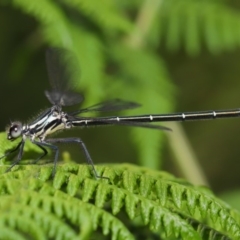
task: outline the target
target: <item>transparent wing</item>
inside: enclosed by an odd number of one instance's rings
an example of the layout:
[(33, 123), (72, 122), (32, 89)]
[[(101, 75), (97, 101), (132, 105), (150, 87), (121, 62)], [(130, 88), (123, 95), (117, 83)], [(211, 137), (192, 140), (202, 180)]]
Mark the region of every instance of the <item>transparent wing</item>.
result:
[(118, 111), (123, 110), (136, 108), (142, 106), (139, 104), (134, 102), (126, 101), (119, 99), (114, 99), (112, 100), (111, 100), (96, 104), (87, 108), (83, 109), (70, 113), (70, 115), (75, 115), (86, 112), (101, 112), (114, 111)]
[(64, 49), (58, 48), (51, 48), (46, 51), (46, 61), (49, 80), (53, 90), (48, 91), (44, 91), (46, 96), (51, 103), (55, 105), (66, 106), (74, 105), (83, 101), (83, 96), (80, 94), (73, 91), (74, 87), (74, 82), (76, 82), (80, 76), (78, 69), (79, 69), (78, 62), (72, 53)]

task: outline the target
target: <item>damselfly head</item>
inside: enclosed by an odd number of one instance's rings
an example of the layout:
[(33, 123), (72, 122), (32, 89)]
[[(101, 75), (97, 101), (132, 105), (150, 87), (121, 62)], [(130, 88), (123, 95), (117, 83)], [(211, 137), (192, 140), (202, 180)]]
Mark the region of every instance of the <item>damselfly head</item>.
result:
[(18, 121), (14, 122), (11, 122), (11, 124), (7, 131), (7, 139), (12, 141), (16, 139), (21, 136), (22, 132), (22, 123)]

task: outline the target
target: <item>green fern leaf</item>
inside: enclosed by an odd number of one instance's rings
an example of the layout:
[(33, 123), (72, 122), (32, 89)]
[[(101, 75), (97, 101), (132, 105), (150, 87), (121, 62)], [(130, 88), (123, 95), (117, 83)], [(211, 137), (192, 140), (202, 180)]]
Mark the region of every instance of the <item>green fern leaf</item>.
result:
[(27, 239), (23, 236), (20, 236), (22, 235), (18, 232), (4, 225), (0, 225), (1, 231), (0, 235), (1, 239), (6, 239), (13, 240), (17, 239), (20, 240), (24, 240)]
[[(27, 233), (37, 239), (55, 237), (61, 239), (77, 238), (86, 239), (97, 234), (97, 230), (101, 229), (101, 235), (111, 235), (111, 239), (135, 239), (128, 228), (127, 222), (134, 224), (137, 231), (141, 232), (142, 226), (147, 227), (149, 233), (156, 233), (164, 239), (171, 238), (176, 239), (180, 238), (186, 240), (207, 238), (212, 239), (238, 239), (240, 235), (240, 226), (238, 221), (240, 214), (218, 199), (211, 193), (196, 187), (180, 179), (176, 179), (172, 175), (134, 166), (129, 164), (106, 166), (96, 166), (99, 174), (109, 179), (94, 179), (88, 166), (69, 163), (58, 165), (55, 179), (51, 175), (52, 165), (40, 166), (15, 166), (10, 173), (4, 173), (8, 166), (1, 166), (0, 183), (0, 226), (11, 229), (10, 234), (17, 234), (20, 230), (20, 235), (25, 234), (25, 230), (31, 227), (32, 232)], [(18, 217), (21, 213), (22, 219), (20, 223)], [(120, 217), (124, 213), (125, 218)], [(60, 219), (65, 219), (64, 223)], [(143, 190), (146, 185), (146, 191)]]
[(125, 18), (123, 18), (119, 8), (117, 4), (112, 1), (106, 0), (104, 0), (100, 2), (96, 0), (89, 1), (83, 0), (62, 0), (66, 5), (80, 12), (80, 14), (84, 14), (86, 15), (97, 25), (105, 31), (107, 30), (110, 31), (123, 31), (127, 33), (133, 28), (132, 24)]
[(221, 2), (215, 1), (184, 0), (178, 1), (174, 0), (164, 1), (162, 7), (160, 8), (159, 21), (160, 21), (159, 26), (161, 29), (160, 37), (166, 39), (166, 46), (171, 50), (178, 50), (183, 44), (188, 54), (195, 55), (199, 53), (201, 48), (200, 43), (203, 38), (206, 44), (206, 45), (211, 53), (215, 54), (223, 50), (231, 50), (239, 46), (239, 32), (237, 31), (240, 20), (240, 15), (236, 10), (229, 7)]

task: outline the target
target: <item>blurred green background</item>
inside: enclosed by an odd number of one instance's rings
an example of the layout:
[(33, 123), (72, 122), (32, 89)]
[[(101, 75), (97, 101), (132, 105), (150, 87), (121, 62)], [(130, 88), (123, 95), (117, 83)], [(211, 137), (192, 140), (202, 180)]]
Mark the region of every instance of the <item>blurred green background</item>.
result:
[[(108, 115), (127, 115), (163, 113), (236, 108), (240, 107), (240, 67), (240, 2), (235, 0), (131, 0), (105, 0), (99, 1), (75, 0), (43, 1), (21, 0), (6, 1), (0, 0), (0, 107), (1, 111), (0, 126), (3, 132), (10, 119), (29, 122), (40, 110), (50, 106), (42, 91), (50, 88), (48, 81), (45, 60), (46, 47), (55, 46), (66, 48), (73, 52), (77, 57), (81, 71), (76, 90), (85, 95), (84, 107), (109, 99), (118, 98), (142, 103), (142, 108)], [(193, 152), (197, 162), (193, 163), (203, 176), (201, 180), (196, 175), (188, 181), (200, 184), (206, 184), (206, 179), (215, 192), (235, 200), (240, 196), (236, 194), (227, 195), (226, 192), (238, 193), (240, 178), (240, 169), (239, 148), (240, 136), (239, 119), (224, 119), (212, 121), (185, 122), (173, 127), (171, 133), (125, 127), (107, 127), (73, 130), (60, 135), (65, 136), (79, 136), (86, 144), (95, 163), (130, 162), (168, 171), (184, 178), (188, 178), (186, 172), (194, 173), (186, 158), (191, 158), (187, 152)], [(74, 146), (64, 146), (61, 150), (69, 150), (74, 159), (80, 163), (84, 163), (84, 158)], [(179, 143), (180, 152), (171, 144), (173, 141)], [(183, 134), (177, 134), (175, 127), (184, 129)], [(181, 147), (182, 142), (186, 144), (187, 150)], [(186, 134), (187, 138), (186, 142), (181, 138)]]

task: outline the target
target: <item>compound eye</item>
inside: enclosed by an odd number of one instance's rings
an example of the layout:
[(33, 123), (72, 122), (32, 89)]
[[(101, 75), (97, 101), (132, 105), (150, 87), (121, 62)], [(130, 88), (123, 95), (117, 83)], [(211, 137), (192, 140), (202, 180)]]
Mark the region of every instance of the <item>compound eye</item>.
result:
[(18, 122), (13, 122), (10, 127), (9, 130), (8, 135), (8, 139), (11, 140), (18, 138), (21, 135), (22, 131), (22, 123)]

